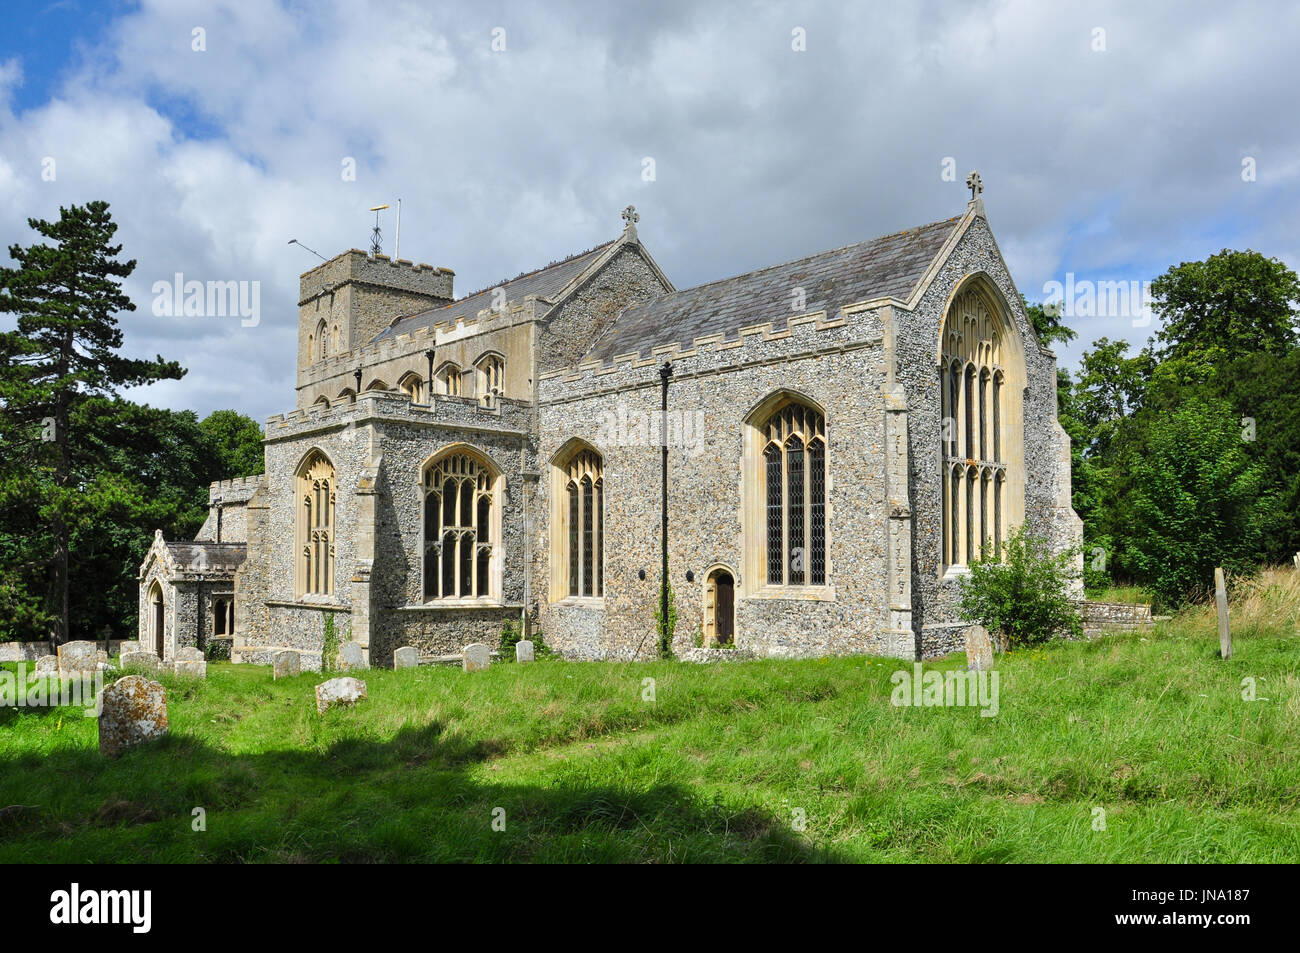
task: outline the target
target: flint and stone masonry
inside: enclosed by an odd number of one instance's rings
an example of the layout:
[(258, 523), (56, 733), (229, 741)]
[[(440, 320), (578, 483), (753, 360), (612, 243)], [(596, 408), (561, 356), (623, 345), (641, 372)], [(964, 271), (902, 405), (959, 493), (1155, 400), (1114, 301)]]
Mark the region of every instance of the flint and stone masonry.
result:
[[(279, 652), (298, 652), (303, 669), (319, 670), (327, 641), (357, 643), (366, 665), (391, 665), (397, 649), (412, 648), (422, 663), (444, 660), (476, 642), (496, 647), (509, 624), (573, 659), (645, 659), (658, 652), (662, 441), (668, 441), (669, 578), (677, 613), (674, 652), (727, 643), (749, 656), (873, 655), (924, 659), (963, 648), (967, 635), (953, 608), (970, 557), (990, 553), (1022, 522), (1059, 550), (1079, 544), (1082, 526), (1070, 506), (1069, 441), (1055, 418), (1056, 358), (1038, 343), (977, 196), (960, 216), (709, 284), (678, 291), (639, 240), (633, 208), (616, 240), (457, 299), (451, 270), (349, 251), (302, 275), (295, 408), (265, 422), (265, 473), (212, 485), (210, 517), (194, 543), (167, 543), (159, 534), (140, 572), (141, 646), (163, 658), (222, 636), (233, 639), (232, 660), (269, 664)], [(660, 413), (664, 364), (669, 364), (667, 416)], [(957, 366), (955, 353), (983, 355)]]

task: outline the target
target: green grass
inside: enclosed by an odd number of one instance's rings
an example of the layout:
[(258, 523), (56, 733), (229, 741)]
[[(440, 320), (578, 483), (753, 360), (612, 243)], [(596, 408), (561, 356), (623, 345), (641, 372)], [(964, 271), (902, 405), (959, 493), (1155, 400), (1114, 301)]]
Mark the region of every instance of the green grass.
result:
[[(889, 674), (909, 663), (858, 658), (713, 664), (537, 662), (469, 674), (446, 668), (364, 672), (370, 697), (355, 709), (315, 714), (312, 674), (272, 683), (269, 668), (211, 663), (206, 683), (162, 678), (169, 690), (171, 735), (111, 762), (99, 758), (95, 722), (74, 710), (0, 709), (0, 862), (477, 861), (1288, 862), (1300, 861), (1300, 761), (1294, 754), (1300, 731), (1300, 642), (1293, 613), (1248, 629), (1228, 661), (1219, 660), (1211, 615), (1197, 610), (1146, 633), (1054, 645), (999, 658), (1000, 713), (987, 719), (975, 708), (895, 708)], [(1241, 683), (1254, 677), (1261, 701), (1243, 701)], [(206, 831), (191, 830), (195, 807), (206, 810)], [(655, 678), (656, 702), (642, 701), (645, 678)], [(1106, 830), (1093, 830), (1094, 808), (1105, 808)], [(493, 809), (504, 808), (505, 831), (493, 830)], [(806, 816), (806, 830), (793, 829), (796, 809)], [(956, 656), (934, 667), (961, 668)]]

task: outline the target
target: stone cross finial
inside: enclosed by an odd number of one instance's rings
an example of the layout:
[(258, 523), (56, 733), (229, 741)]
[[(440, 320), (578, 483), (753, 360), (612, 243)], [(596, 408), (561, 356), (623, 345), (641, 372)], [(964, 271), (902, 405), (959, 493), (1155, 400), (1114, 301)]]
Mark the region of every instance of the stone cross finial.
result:
[(967, 187), (971, 189), (972, 195), (972, 201), (976, 199), (982, 193), (983, 189), (982, 181), (979, 175), (978, 171), (972, 171), (968, 176), (966, 180)]
[(625, 227), (632, 228), (639, 219), (639, 215), (634, 206), (630, 205), (622, 211), (621, 216), (625, 223)]

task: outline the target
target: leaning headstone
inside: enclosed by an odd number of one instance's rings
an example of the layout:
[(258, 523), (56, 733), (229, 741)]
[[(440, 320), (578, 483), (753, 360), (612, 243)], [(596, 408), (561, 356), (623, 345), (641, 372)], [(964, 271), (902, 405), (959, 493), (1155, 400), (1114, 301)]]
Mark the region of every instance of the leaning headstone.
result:
[(968, 666), (968, 670), (981, 671), (987, 671), (993, 668), (993, 644), (989, 633), (985, 627), (976, 625), (967, 628), (965, 634), (965, 644)]
[(125, 652), (119, 658), (119, 666), (124, 669), (142, 669), (157, 670), (161, 667), (161, 663), (157, 656), (150, 652)]
[(340, 706), (349, 707), (368, 696), (365, 681), (350, 677), (339, 677), (317, 685), (315, 691), (318, 713), (322, 714), (331, 707)]
[(275, 654), (272, 659), (273, 675), (273, 680), (299, 675), (301, 671), (301, 659), (299, 653), (295, 651), (282, 651)]
[(484, 643), (472, 643), (464, 647), (463, 654), (463, 671), (469, 672), (487, 669), (490, 664), (490, 647)]
[(521, 640), (515, 644), (516, 660), (519, 663), (526, 663), (534, 661), (534, 644), (529, 640)]
[(99, 744), (101, 756), (114, 757), (131, 747), (161, 737), (168, 732), (168, 719), (166, 693), (162, 685), (141, 675), (129, 675), (117, 681), (103, 691), (99, 719)]
[(57, 673), (58, 669), (58, 657), (50, 654), (37, 659), (35, 667), (36, 673)]
[(395, 649), (393, 660), (393, 665), (394, 669), (414, 668), (418, 666), (418, 650), (413, 647), (408, 646)]
[(364, 658), (361, 646), (358, 642), (347, 641), (341, 644), (338, 651), (338, 669), (345, 672), (365, 668)]
[(60, 645), (57, 649), (58, 666), (61, 673), (72, 674), (96, 671), (97, 664), (100, 660), (97, 644), (90, 641), (73, 641)]
[(1231, 659), (1232, 649), (1229, 627), (1225, 577), (1222, 568), (1215, 568), (1215, 592), (1221, 653), (1223, 659)]

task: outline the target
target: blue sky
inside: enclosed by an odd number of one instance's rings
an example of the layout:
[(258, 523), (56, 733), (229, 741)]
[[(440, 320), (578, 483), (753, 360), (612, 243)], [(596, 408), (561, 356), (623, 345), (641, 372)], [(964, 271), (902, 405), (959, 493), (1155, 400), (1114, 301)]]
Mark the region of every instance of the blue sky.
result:
[[(1176, 263), (1246, 246), (1299, 265), (1300, 134), (1294, 110), (1300, 7), (1267, 4), (928, 2), (887, 7), (817, 3), (520, 4), (143, 0), (136, 2), (25, 4), (8, 11), (0, 42), (0, 242), (31, 242), (26, 217), (55, 217), (61, 204), (107, 198), (138, 270), (126, 286), (139, 310), (122, 318), (128, 352), (179, 359), (191, 373), (134, 396), (200, 412), (231, 406), (260, 419), (293, 406), (297, 275), (316, 261), (289, 237), (328, 255), (367, 244), (372, 205), (403, 199), (402, 256), (453, 268), (462, 294), (615, 237), (624, 205), (638, 205), (641, 236), (675, 284), (684, 287), (954, 215), (965, 207), (967, 171), (980, 169), (990, 221), (1020, 290), (1035, 301), (1052, 280), (1146, 282)], [(152, 286), (180, 272), (188, 279), (259, 282), (260, 321), (154, 315)], [(1100, 335), (1142, 342), (1153, 330), (1124, 313), (1072, 317), (1080, 340), (1058, 351), (1067, 367)]]

